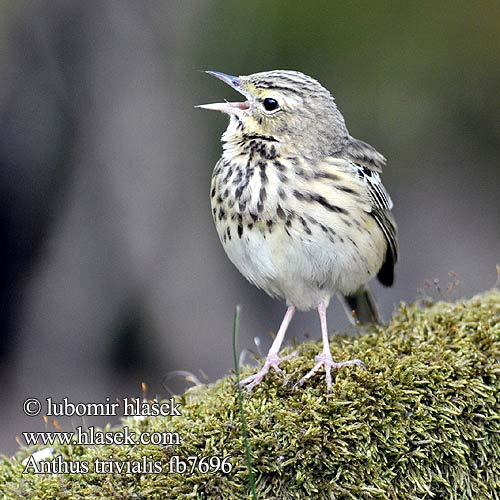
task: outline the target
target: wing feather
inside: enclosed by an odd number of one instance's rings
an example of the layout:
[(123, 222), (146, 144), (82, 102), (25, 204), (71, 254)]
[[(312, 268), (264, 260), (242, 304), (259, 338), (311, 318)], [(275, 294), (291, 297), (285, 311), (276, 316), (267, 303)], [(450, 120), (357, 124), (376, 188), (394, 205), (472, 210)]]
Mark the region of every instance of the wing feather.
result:
[[(309, 172), (307, 179), (302, 181), (296, 180), (296, 186), (301, 195), (302, 199), (325, 199), (333, 206), (340, 206), (349, 211), (354, 208), (362, 210), (371, 215), (383, 232), (387, 245), (385, 259), (377, 276), (381, 283), (387, 286), (392, 285), (394, 277), (394, 267), (398, 257), (397, 234), (396, 224), (391, 212), (393, 203), (387, 191), (383, 185), (379, 173), (381, 167), (383, 156), (379, 155), (378, 161), (377, 168), (368, 162), (356, 162), (350, 154), (350, 158), (333, 156), (326, 159), (316, 166), (315, 170)], [(370, 146), (372, 152), (377, 152)]]
[(353, 164), (357, 174), (361, 181), (365, 184), (371, 203), (371, 209), (369, 212), (382, 230), (387, 242), (387, 246), (386, 257), (378, 275), (380, 282), (386, 286), (392, 285), (394, 278), (394, 266), (398, 259), (397, 230), (395, 222), (391, 212), (393, 207), (393, 203), (388, 193), (382, 183), (379, 173), (365, 166), (357, 164)]

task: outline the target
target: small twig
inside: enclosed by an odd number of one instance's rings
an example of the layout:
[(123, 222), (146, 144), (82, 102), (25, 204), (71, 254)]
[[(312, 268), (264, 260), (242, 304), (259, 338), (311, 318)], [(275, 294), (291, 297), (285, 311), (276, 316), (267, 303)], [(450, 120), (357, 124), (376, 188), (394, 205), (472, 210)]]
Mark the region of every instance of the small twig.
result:
[(233, 328), (233, 351), (238, 397), (238, 401), (241, 418), (243, 440), (245, 447), (245, 455), (248, 472), (249, 485), (253, 500), (257, 500), (254, 477), (251, 459), (251, 453), (246, 422), (246, 419), (243, 404), (243, 397), (242, 390), (240, 386), (240, 374), (238, 354), (238, 345), (237, 347), (239, 328), (239, 320), (241, 307), (237, 304), (235, 312)]

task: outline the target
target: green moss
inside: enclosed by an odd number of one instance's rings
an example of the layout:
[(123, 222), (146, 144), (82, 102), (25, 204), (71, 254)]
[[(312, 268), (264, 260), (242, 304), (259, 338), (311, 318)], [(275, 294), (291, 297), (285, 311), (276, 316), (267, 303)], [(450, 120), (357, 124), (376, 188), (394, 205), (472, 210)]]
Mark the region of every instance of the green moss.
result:
[[(336, 373), (333, 394), (326, 396), (324, 377), (318, 374), (299, 389), (293, 384), (309, 370), (321, 346), (312, 341), (301, 346), (299, 356), (283, 363), (287, 379), (285, 384), (273, 373), (254, 392), (245, 395), (245, 406), (258, 498), (263, 499), (475, 499), (500, 499), (500, 291), (494, 290), (465, 302), (439, 303), (423, 308), (416, 305), (401, 306), (389, 326), (371, 329), (357, 338), (339, 336), (332, 343), (332, 352), (337, 359), (360, 357), (368, 368), (345, 368)], [(171, 456), (231, 456), (232, 471), (228, 473), (144, 474), (23, 474), (22, 460), (35, 450), (21, 449), (14, 458), (0, 461), (0, 491), (4, 499), (167, 499), (212, 498), (230, 499), (249, 498), (248, 482), (237, 397), (232, 376), (211, 385), (194, 388), (180, 397), (182, 416), (149, 418), (144, 420), (125, 419), (122, 423), (134, 431), (167, 431), (179, 433), (183, 444), (165, 448), (157, 446), (55, 446), (54, 454), (66, 460), (93, 462), (96, 458), (129, 461), (147, 459), (168, 464)]]

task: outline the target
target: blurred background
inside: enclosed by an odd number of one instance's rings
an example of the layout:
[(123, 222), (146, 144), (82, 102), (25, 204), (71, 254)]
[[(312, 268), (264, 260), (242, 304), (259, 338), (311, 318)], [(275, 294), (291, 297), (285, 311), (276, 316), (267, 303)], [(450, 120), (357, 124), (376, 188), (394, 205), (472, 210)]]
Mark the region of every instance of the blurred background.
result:
[[(392, 196), (399, 228), (400, 256), (394, 288), (373, 287), (387, 319), (396, 304), (447, 287), (453, 271), (459, 284), (454, 296), (467, 296), (494, 286), (500, 255), (500, 5), (496, 0), (477, 2), (331, 2), (184, 0), (158, 1), (100, 0), (29, 1), (3, 0), (0, 4), (0, 250), (2, 260), (0, 294), (0, 453), (12, 453), (18, 448), (14, 437), (24, 431), (44, 429), (41, 417), (29, 418), (22, 414), (22, 401), (29, 397), (95, 402), (141, 394), (141, 381), (148, 384), (148, 396), (168, 396), (161, 380), (174, 370), (189, 370), (203, 381), (214, 381), (232, 369), (231, 340), (233, 310), (237, 303), (243, 304), (240, 347), (255, 350), (254, 337), (259, 337), (265, 353), (284, 312), (284, 304), (272, 300), (246, 282), (231, 265), (218, 240), (211, 218), (208, 193), (211, 171), (221, 152), (220, 136), (227, 125), (226, 116), (197, 109), (193, 105), (237, 97), (232, 90), (199, 70), (211, 69), (237, 75), (272, 69), (297, 69), (316, 78), (332, 91), (353, 135), (372, 144), (388, 158), (383, 181)], [(313, 312), (299, 314), (289, 329), (288, 338), (319, 337), (319, 321)], [(348, 329), (342, 309), (336, 301), (328, 311), (331, 329)], [(425, 280), (440, 280), (426, 289)], [(73, 419), (65, 428), (82, 423)]]

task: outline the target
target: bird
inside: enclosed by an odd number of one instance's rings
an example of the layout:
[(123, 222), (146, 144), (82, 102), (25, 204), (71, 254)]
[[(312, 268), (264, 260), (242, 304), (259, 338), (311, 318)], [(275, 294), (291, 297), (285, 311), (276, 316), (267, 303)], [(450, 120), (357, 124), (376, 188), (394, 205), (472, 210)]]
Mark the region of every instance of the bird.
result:
[(350, 135), (343, 116), (330, 92), (315, 79), (299, 71), (273, 70), (242, 76), (233, 76), (215, 71), (206, 72), (223, 81), (244, 97), (243, 101), (199, 105), (200, 108), (222, 112), (229, 116), (229, 124), (222, 136), (223, 152), (213, 171), (210, 190), (211, 209), (216, 229), (227, 256), (246, 279), (272, 297), (286, 301), (286, 312), (261, 369), (239, 382), (247, 391), (257, 387), (272, 369), (282, 376), (280, 348), (295, 311), (316, 309), (319, 313), (323, 347), (311, 370), (298, 381), (299, 386), (324, 368), (327, 392), (332, 392), (332, 371), (347, 366), (365, 366), (361, 359), (334, 361), (329, 346), (326, 312), (332, 296), (339, 295), (345, 306), (361, 323), (379, 320), (378, 309), (366, 283), (376, 276), (385, 287), (393, 284), (398, 252), (396, 223), (392, 214), (393, 203), (381, 180), (380, 174), (387, 161), (374, 147)]

